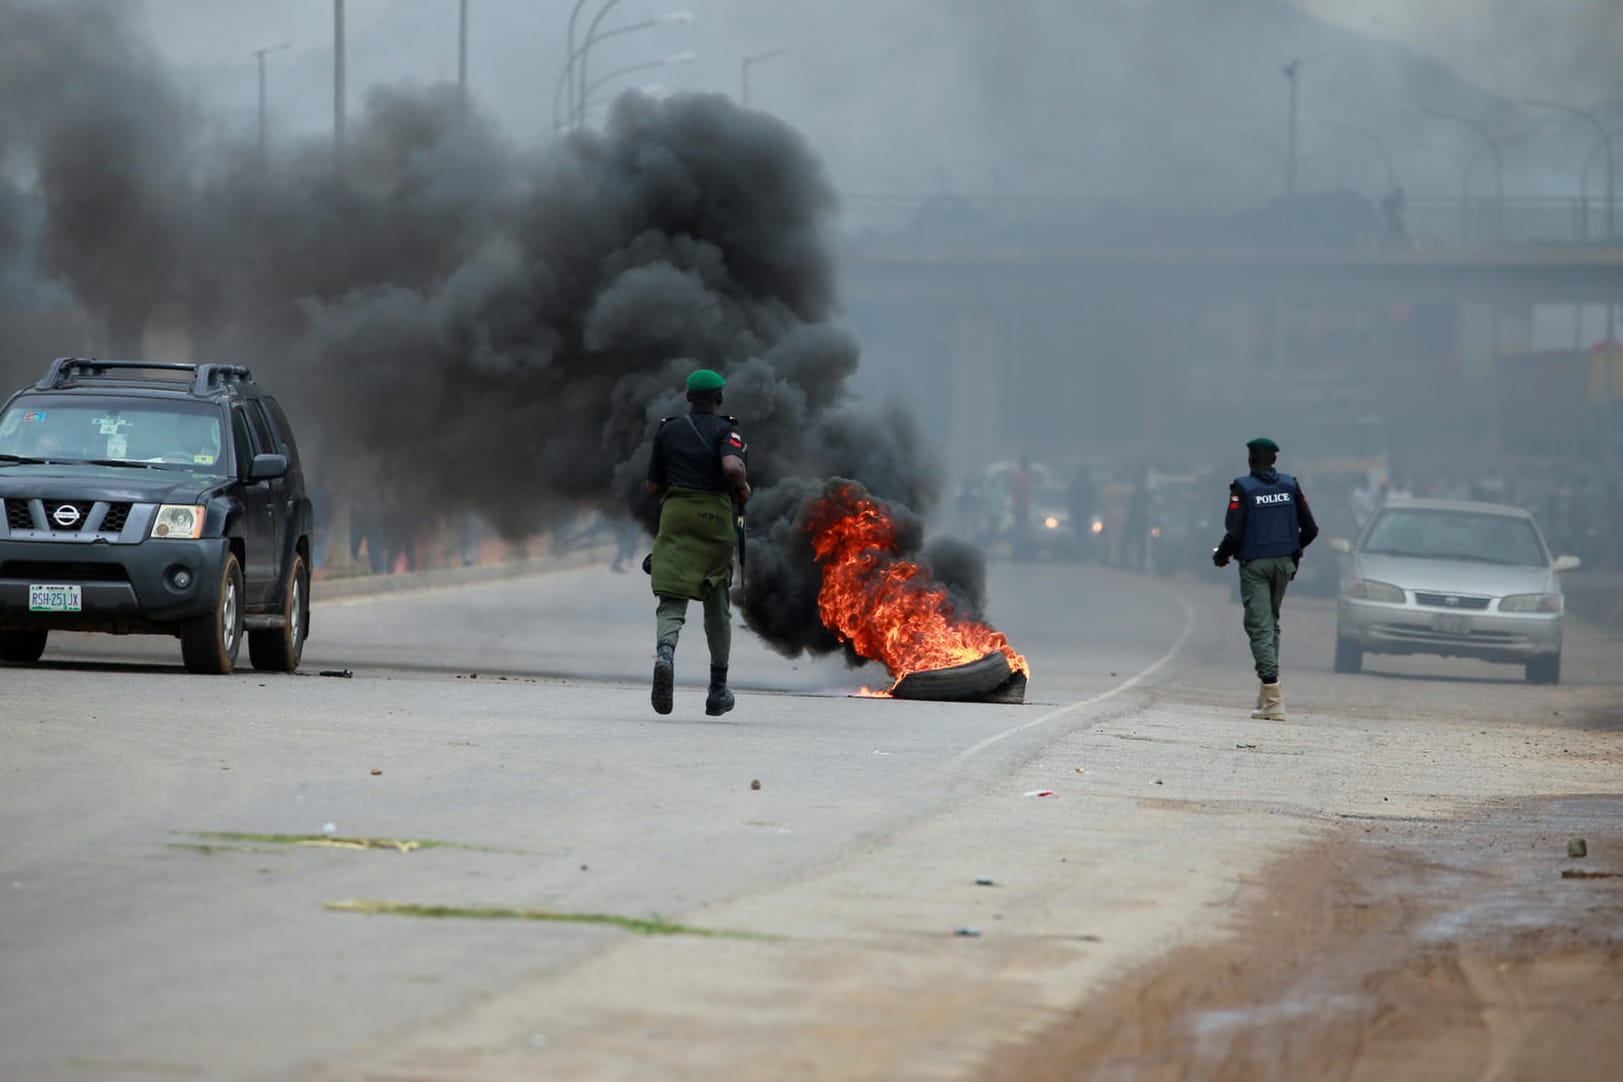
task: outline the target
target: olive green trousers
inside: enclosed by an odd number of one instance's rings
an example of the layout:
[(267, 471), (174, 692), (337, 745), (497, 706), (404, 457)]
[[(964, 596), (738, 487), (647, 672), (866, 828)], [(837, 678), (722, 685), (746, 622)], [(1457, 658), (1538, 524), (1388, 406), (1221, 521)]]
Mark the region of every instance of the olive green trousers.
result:
[(1258, 677), (1263, 683), (1277, 683), (1279, 671), (1280, 611), (1287, 587), (1296, 570), (1296, 562), (1289, 556), (1259, 558), (1242, 564), (1239, 569), (1241, 598), (1244, 610), (1244, 624)]
[[(708, 646), (711, 666), (724, 669), (729, 665), (731, 637), (730, 589), (727, 582), (713, 584), (703, 599), (703, 622)], [(684, 625), (689, 602), (688, 598), (659, 595), (656, 611), (656, 644), (668, 642), (674, 646)]]

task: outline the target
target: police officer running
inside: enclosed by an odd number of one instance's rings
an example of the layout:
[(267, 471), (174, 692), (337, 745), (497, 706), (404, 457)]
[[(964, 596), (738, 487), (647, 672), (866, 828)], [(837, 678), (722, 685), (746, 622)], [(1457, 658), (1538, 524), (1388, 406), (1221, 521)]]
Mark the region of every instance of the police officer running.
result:
[(1244, 622), (1260, 683), (1256, 709), (1251, 716), (1260, 720), (1285, 721), (1285, 711), (1279, 680), (1279, 616), (1287, 585), (1294, 577), (1304, 549), (1317, 537), (1319, 531), (1297, 480), (1274, 469), (1279, 449), (1273, 439), (1261, 438), (1248, 441), (1250, 473), (1232, 482), (1225, 524), (1226, 533), (1212, 557), (1216, 567), (1226, 567), (1231, 556), (1238, 559)]
[(647, 476), (647, 492), (662, 498), (658, 532), (651, 557), (652, 590), (658, 598), (656, 613), (656, 656), (651, 695), (652, 706), (661, 716), (673, 712), (674, 653), (690, 600), (701, 601), (710, 659), (710, 679), (705, 714), (716, 717), (734, 708), (734, 696), (726, 686), (731, 640), (730, 586), (735, 537), (735, 502), (740, 508), (751, 496), (745, 461), (747, 448), (734, 418), (719, 413), (725, 379), (715, 371), (700, 368), (685, 381), (691, 412), (682, 418), (664, 418), (656, 435)]

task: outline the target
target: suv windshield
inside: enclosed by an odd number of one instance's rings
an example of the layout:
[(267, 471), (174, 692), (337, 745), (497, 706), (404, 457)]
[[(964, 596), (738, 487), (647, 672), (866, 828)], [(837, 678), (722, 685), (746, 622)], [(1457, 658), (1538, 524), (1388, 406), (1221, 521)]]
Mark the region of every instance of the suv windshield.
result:
[(221, 416), (217, 406), (178, 399), (96, 397), (76, 395), (30, 395), (17, 398), (0, 416), (0, 456), (56, 462), (95, 462), (151, 466), (217, 474), (224, 470)]
[(1456, 511), (1408, 509), (1387, 509), (1377, 517), (1362, 545), (1362, 551), (1368, 554), (1457, 560), (1512, 565), (1545, 566), (1550, 560), (1531, 520), (1514, 516)]

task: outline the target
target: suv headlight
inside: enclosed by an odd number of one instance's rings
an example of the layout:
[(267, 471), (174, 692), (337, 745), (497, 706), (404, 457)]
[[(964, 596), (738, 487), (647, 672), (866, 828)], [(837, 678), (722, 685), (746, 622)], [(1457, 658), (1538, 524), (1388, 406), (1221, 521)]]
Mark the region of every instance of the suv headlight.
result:
[(1511, 595), (1502, 599), (1499, 606), (1500, 612), (1529, 612), (1558, 613), (1562, 611), (1562, 595), (1545, 593)]
[(1347, 584), (1346, 595), (1350, 598), (1397, 604), (1402, 604), (1405, 600), (1405, 592), (1397, 586), (1372, 580), (1354, 579)]
[(176, 538), (195, 539), (201, 536), (204, 523), (205, 507), (200, 505), (160, 505), (149, 537), (172, 539)]

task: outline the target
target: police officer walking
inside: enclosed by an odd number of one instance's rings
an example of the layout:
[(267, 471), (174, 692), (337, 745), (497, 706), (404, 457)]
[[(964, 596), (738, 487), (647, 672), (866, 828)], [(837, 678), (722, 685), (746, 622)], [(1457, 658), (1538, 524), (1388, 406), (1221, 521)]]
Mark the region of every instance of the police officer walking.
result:
[(735, 537), (735, 505), (741, 509), (751, 496), (745, 461), (747, 448), (734, 418), (719, 413), (725, 379), (715, 371), (700, 368), (685, 381), (691, 412), (680, 418), (664, 418), (656, 435), (647, 476), (647, 492), (662, 498), (658, 532), (651, 557), (652, 590), (656, 596), (656, 656), (650, 700), (656, 712), (664, 716), (673, 710), (674, 653), (690, 600), (702, 602), (710, 661), (710, 679), (705, 714), (716, 717), (734, 708), (734, 697), (727, 684), (731, 636), (730, 587)]
[(1297, 480), (1274, 469), (1279, 449), (1273, 439), (1259, 438), (1248, 442), (1250, 472), (1232, 482), (1223, 538), (1213, 555), (1213, 564), (1223, 569), (1231, 558), (1238, 558), (1245, 627), (1260, 684), (1254, 719), (1282, 721), (1286, 718), (1279, 678), (1279, 616), (1287, 585), (1294, 577), (1304, 550), (1318, 536), (1318, 528)]

